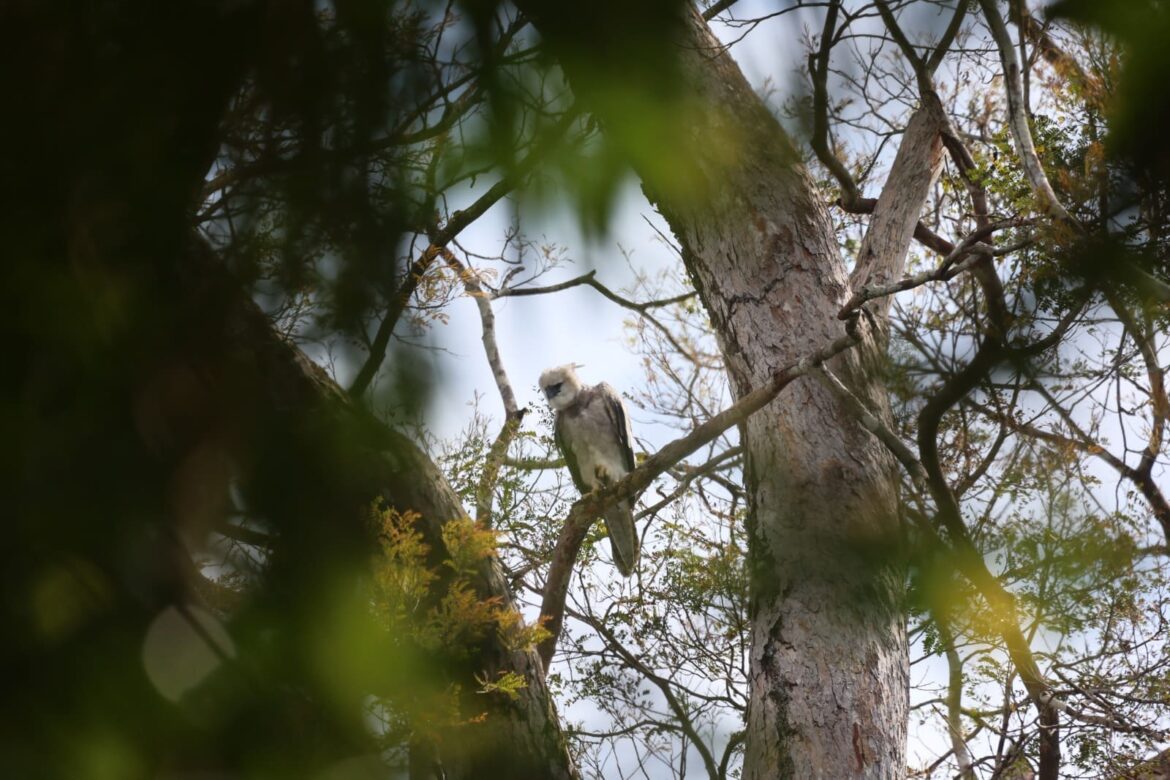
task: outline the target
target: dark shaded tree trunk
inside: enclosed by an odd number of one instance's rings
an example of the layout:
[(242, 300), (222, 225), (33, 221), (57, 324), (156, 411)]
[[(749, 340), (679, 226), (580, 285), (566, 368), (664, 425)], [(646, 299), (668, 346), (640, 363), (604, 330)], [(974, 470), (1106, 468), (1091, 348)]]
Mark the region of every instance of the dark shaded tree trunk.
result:
[[(323, 485), (326, 495), (361, 508), (378, 496), (400, 512), (414, 511), (421, 515), (418, 526), (438, 563), (445, 557), (441, 525), (466, 514), (458, 497), (432, 460), (405, 436), (385, 426), (351, 402), (346, 394), (322, 369), (278, 336), (267, 319), (235, 285), (201, 244), (191, 262), (193, 288), (219, 277), (224, 286), (207, 297), (207, 304), (226, 303), (218, 319), (226, 353), (236, 361), (216, 371), (249, 379), (256, 392), (246, 400), (272, 417), (272, 427), (303, 432), (307, 437), (291, 458), (311, 460), (310, 451), (334, 448), (325, 462), (344, 466), (344, 478)], [(566, 779), (576, 776), (535, 649), (511, 649), (494, 631), (478, 645), (468, 661), (448, 670), (450, 680), (468, 693), (468, 714), (487, 713), (485, 720), (450, 731), (432, 751), (446, 778), (512, 777)], [(477, 594), (511, 607), (512, 599), (498, 561), (492, 558), (480, 566), (475, 583)], [(478, 695), (476, 677), (493, 681), (502, 672), (518, 673), (526, 681), (514, 701), (503, 694)]]
[[(5, 496), (6, 543), (0, 547), (5, 642), (0, 654), (7, 675), (3, 708), (6, 771), (25, 776), (80, 776), (78, 750), (69, 747), (100, 731), (113, 743), (161, 746), (126, 752), (151, 766), (182, 726), (180, 715), (155, 693), (142, 673), (142, 638), (157, 612), (187, 596), (185, 563), (176, 551), (172, 488), (184, 463), (215, 467), (214, 458), (189, 458), (216, 437), (207, 435), (205, 410), (185, 394), (186, 378), (169, 372), (169, 356), (198, 342), (200, 334), (181, 331), (184, 302), (176, 281), (199, 185), (216, 149), (219, 118), (250, 64), (261, 21), (260, 3), (185, 3), (129, 8), (121, 4), (52, 3), (18, 0), (0, 6), (0, 88), (6, 96), (6, 120), (0, 127), (0, 230), (4, 237), (0, 277), (0, 328), (7, 346), (0, 419), (5, 444), (1, 494)], [(154, 438), (151, 396), (184, 408), (184, 424), (168, 438)], [(58, 582), (54, 609), (74, 610), (71, 622), (48, 626), (37, 598), (47, 582)]]
[[(338, 572), (359, 576), (374, 549), (367, 511), (374, 497), (420, 513), (426, 539), (441, 552), (440, 525), (464, 512), (432, 461), (408, 440), (355, 407), (319, 368), (285, 342), (189, 226), (205, 174), (217, 150), (220, 117), (251, 67), (284, 12), (314, 14), (312, 3), (273, 8), (258, 2), (54, 5), (17, 0), (0, 11), (0, 74), (10, 107), (0, 135), (3, 148), (0, 226), (5, 237), (0, 309), (8, 352), (1, 407), (7, 543), (2, 547), (5, 692), (3, 751), (8, 771), (25, 776), (83, 775), (79, 746), (97, 737), (122, 752), (129, 775), (247, 767), (277, 775), (304, 774), (376, 748), (362, 731), (362, 701), (342, 713), (326, 699), (304, 638), (320, 635), (321, 585)], [(191, 585), (199, 579), (180, 538), (199, 538), (225, 511), (228, 481), (243, 476), (253, 509), (272, 521), (277, 536), (268, 578), (234, 626), (240, 656), (229, 693), (196, 716), (160, 698), (142, 671), (142, 638), (159, 611), (198, 598)], [(572, 778), (575, 774), (533, 650), (510, 650), (493, 634), (452, 678), (488, 717), (446, 738), (436, 751), (449, 777)], [(475, 673), (494, 679), (500, 670), (519, 673), (527, 683), (514, 701), (502, 695), (476, 696)], [(497, 563), (484, 564), (475, 583), (480, 595), (511, 603)], [(53, 614), (41, 611), (47, 582), (54, 587)], [(70, 622), (45, 622), (66, 607)]]

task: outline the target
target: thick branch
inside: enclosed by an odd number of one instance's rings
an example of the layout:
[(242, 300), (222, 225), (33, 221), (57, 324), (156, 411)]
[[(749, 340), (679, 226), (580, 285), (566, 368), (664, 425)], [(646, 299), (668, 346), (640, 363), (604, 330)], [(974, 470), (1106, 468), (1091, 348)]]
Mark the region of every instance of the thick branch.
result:
[(920, 459), (927, 476), (926, 484), (935, 502), (939, 521), (947, 531), (955, 550), (956, 562), (962, 572), (980, 592), (996, 618), (995, 622), (1004, 640), (1007, 651), (1039, 713), (1040, 725), (1040, 780), (1057, 780), (1060, 760), (1058, 710), (1053, 704), (1053, 695), (1036, 662), (1028, 642), (1020, 629), (1015, 598), (989, 570), (983, 557), (970, 538), (955, 497), (942, 471), (938, 455), (937, 442), (941, 420), (944, 413), (968, 394), (1006, 354), (1002, 342), (990, 334), (982, 343), (970, 363), (947, 381), (925, 405), (918, 416), (918, 442)]
[[(909, 245), (921, 212), (941, 164), (942, 147), (940, 133), (945, 124), (941, 103), (932, 92), (923, 96), (923, 103), (910, 119), (890, 172), (877, 203), (873, 217), (863, 239), (851, 280), (851, 287), (855, 289), (870, 284), (885, 284), (901, 275)], [(882, 306), (877, 310), (884, 313), (888, 307)]]
[[(1030, 647), (1020, 628), (1014, 597), (990, 571), (962, 521), (958, 504), (939, 466), (937, 447), (938, 426), (943, 413), (968, 393), (1002, 356), (1003, 351), (997, 342), (987, 340), (965, 369), (954, 375), (934, 397), (930, 399), (920, 414), (918, 439), (920, 459), (916, 459), (910, 449), (831, 373), (822, 369), (821, 374), (862, 425), (877, 437), (903, 465), (914, 480), (928, 489), (935, 500), (939, 521), (948, 533), (953, 551), (953, 560), (965, 577), (977, 588), (996, 618), (995, 623), (1011, 659), (1040, 715), (1041, 727), (1041, 774), (1048, 780), (1056, 780), (1059, 766), (1058, 710), (1065, 706), (1055, 698), (1048, 683), (1040, 671)], [(942, 541), (933, 525), (920, 524), (920, 530), (941, 549)]]
[[(945, 256), (954, 250), (954, 244), (936, 233), (920, 220), (915, 224), (913, 234), (914, 239), (935, 253)], [(850, 202), (843, 198), (838, 200), (835, 205), (852, 214), (873, 214), (877, 204), (877, 199), (860, 197)]]
[(947, 711), (947, 726), (961, 780), (976, 780), (971, 755), (963, 736), (962, 715), (963, 665), (955, 646), (955, 638), (948, 619), (943, 615), (936, 615), (936, 624), (948, 666)]
[(809, 55), (809, 70), (813, 85), (813, 129), (810, 143), (820, 162), (825, 166), (838, 182), (842, 191), (841, 202), (856, 203), (860, 198), (860, 191), (851, 174), (829, 146), (829, 125), (827, 85), (829, 64), (838, 14), (841, 6), (840, 0), (832, 0), (829, 5), (817, 53)]
[(1027, 115), (1027, 107), (1024, 103), (1021, 69), (1006, 26), (997, 6), (997, 0), (979, 0), (1000, 54), (1006, 94), (1009, 125), (1026, 176), (1042, 210), (1049, 215), (1065, 223), (1076, 224), (1059, 200), (1046, 175), (1034, 145)]

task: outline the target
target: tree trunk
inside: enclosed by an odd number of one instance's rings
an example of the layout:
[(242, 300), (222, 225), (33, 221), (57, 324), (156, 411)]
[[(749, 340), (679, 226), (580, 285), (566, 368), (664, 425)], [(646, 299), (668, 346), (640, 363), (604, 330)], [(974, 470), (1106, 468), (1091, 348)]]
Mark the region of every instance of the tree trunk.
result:
[[(908, 658), (903, 601), (905, 574), (900, 554), (896, 472), (891, 458), (816, 379), (806, 376), (741, 427), (746, 453), (752, 640), (745, 768), (746, 778), (903, 778), (908, 700)], [(553, 49), (570, 52), (564, 63), (576, 91), (619, 145), (624, 144), (650, 199), (662, 212), (683, 247), (684, 260), (711, 318), (738, 398), (766, 382), (777, 369), (843, 334), (838, 313), (852, 293), (850, 279), (835, 242), (831, 224), (806, 171), (786, 135), (696, 11), (687, 13), (675, 32), (673, 115), (655, 126), (663, 134), (655, 151), (628, 144), (635, 119), (613, 110), (615, 103), (580, 60), (579, 29), (597, 30), (565, 10), (528, 9)], [(875, 281), (900, 277), (910, 237), (939, 160), (937, 106), (933, 103), (920, 116), (875, 214), (856, 276)], [(831, 368), (880, 415), (890, 419), (880, 374), (881, 337), (835, 360)], [(653, 95), (654, 73), (630, 67), (624, 77)], [(603, 53), (621, 49), (610, 40), (595, 47)], [(667, 166), (652, 156), (673, 152)], [(665, 111), (651, 103), (641, 114)]]
[[(749, 680), (750, 689), (744, 777), (751, 778), (903, 777), (908, 699), (908, 659), (902, 598), (903, 574), (897, 559), (896, 481), (890, 457), (847, 414), (826, 387), (806, 377), (742, 426), (747, 494), (752, 635)], [(728, 55), (705, 58), (684, 47), (685, 82), (708, 104), (712, 123), (733, 123), (743, 135), (735, 161), (697, 157), (698, 174), (708, 182), (710, 197), (691, 201), (646, 186), (684, 248), (684, 258), (715, 326), (735, 393), (741, 397), (789, 361), (839, 336), (843, 327), (836, 315), (850, 295), (847, 271), (840, 258), (828, 218), (795, 151)], [(867, 380), (856, 353), (836, 360), (836, 370), (854, 380)], [(718, 47), (714, 37), (696, 21), (691, 30), (699, 46)], [(722, 127), (700, 128), (699, 137), (727, 135)], [(867, 396), (874, 401), (881, 389), (870, 380)]]

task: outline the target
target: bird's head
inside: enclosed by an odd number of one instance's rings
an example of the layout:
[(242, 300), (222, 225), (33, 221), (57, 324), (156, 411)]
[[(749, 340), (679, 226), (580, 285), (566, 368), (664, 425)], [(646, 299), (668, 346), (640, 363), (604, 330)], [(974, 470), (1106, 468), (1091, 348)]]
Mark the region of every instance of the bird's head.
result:
[(561, 411), (572, 405), (583, 387), (576, 373), (574, 364), (568, 364), (548, 369), (543, 372), (539, 379), (539, 385), (550, 405), (555, 411)]

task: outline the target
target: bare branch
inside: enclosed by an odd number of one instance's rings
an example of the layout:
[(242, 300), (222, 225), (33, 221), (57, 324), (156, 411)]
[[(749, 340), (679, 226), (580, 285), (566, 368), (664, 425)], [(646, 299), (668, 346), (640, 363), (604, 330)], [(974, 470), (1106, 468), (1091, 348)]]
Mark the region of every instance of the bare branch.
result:
[(527, 176), (557, 145), (579, 115), (578, 109), (574, 108), (564, 113), (557, 123), (529, 154), (465, 210), (455, 211), (443, 227), (432, 232), (428, 246), (403, 277), (400, 288), (396, 291), (371, 343), (369, 354), (348, 390), (351, 397), (358, 398), (365, 393), (382, 365), (393, 331), (417, 288), (418, 284), (442, 249), (497, 202), (522, 183)]
[(839, 319), (847, 319), (861, 306), (872, 300), (912, 289), (932, 281), (943, 281), (948, 280), (971, 268), (980, 256), (989, 256), (995, 251), (984, 241), (994, 233), (1005, 228), (1029, 224), (1029, 220), (1013, 220), (999, 222), (977, 229), (967, 236), (945, 256), (942, 262), (934, 269), (916, 274), (888, 284), (876, 285), (865, 284), (855, 292), (838, 314)]
[(1108, 96), (1105, 86), (1101, 84), (1099, 79), (1090, 76), (1075, 58), (1063, 50), (1048, 32), (1047, 26), (1038, 22), (1028, 9), (1027, 4), (1022, 2), (1009, 4), (1009, 20), (1018, 26), (1025, 37), (1061, 77), (1065, 79), (1082, 98), (1087, 105), (1099, 111), (1103, 109)]
[(649, 312), (649, 310), (684, 302), (695, 297), (697, 293), (693, 292), (685, 293), (670, 298), (653, 300), (638, 303), (616, 293), (596, 279), (596, 270), (591, 271), (561, 283), (539, 287), (526, 287), (512, 288), (505, 286), (492, 293), (494, 298), (531, 296), (558, 292), (575, 287), (584, 285), (592, 288), (609, 300), (628, 310), (634, 311), (656, 328), (678, 353), (693, 361), (697, 361), (697, 357), (692, 352), (679, 343), (671, 331)]
[(963, 735), (962, 715), (963, 665), (955, 646), (955, 638), (948, 618), (935, 612), (935, 621), (948, 666), (947, 711), (947, 721), (948, 731), (961, 780), (976, 780), (971, 755)]
[(606, 625), (604, 621), (596, 619), (593, 615), (586, 615), (573, 611), (573, 617), (581, 620), (598, 632), (606, 641), (609, 648), (622, 658), (625, 663), (654, 685), (662, 694), (681, 729), (699, 752), (710, 780), (720, 780), (721, 776), (709, 748), (697, 731), (686, 709), (675, 694), (671, 681), (657, 674), (655, 670), (642, 663), (638, 657), (629, 651)]
[(710, 21), (721, 13), (734, 5), (739, 0), (718, 0), (702, 14), (705, 21)]
[(449, 250), (443, 249), (442, 254), (447, 264), (462, 282), (467, 295), (474, 301), (480, 314), (482, 344), (505, 410), (505, 421), (489, 449), (476, 490), (476, 521), (488, 529), (492, 526), (492, 511), (493, 497), (504, 456), (518, 432), (527, 408), (520, 409), (500, 354), (495, 332), (495, 320), (491, 302), (473, 269), (466, 268)]
[(875, 0), (876, 7), (886, 27), (906, 58), (915, 74), (921, 95), (933, 94), (934, 90), (926, 64), (904, 33), (887, 4), (885, 0)]
[(1167, 422), (1170, 417), (1170, 401), (1166, 393), (1164, 373), (1151, 337), (1152, 329), (1137, 322), (1119, 296), (1106, 285), (1103, 290), (1106, 299), (1136, 345), (1142, 357), (1149, 383), (1148, 390), (1151, 402), (1152, 420), (1150, 434), (1135, 473), (1148, 478), (1156, 459), (1161, 453)]
[(822, 32), (818, 52), (809, 56), (809, 70), (813, 85), (813, 129), (810, 143), (818, 158), (838, 182), (842, 190), (841, 202), (855, 204), (860, 198), (860, 191), (853, 177), (830, 148), (829, 143), (827, 82), (829, 63), (837, 18), (841, 4), (840, 0), (831, 0)]
[(958, 2), (952, 19), (936, 47), (925, 62), (925, 67), (928, 73), (932, 75), (940, 65), (955, 39), (965, 18), (968, 8), (968, 2)]
[(965, 403), (992, 419), (1002, 423), (1014, 430), (1034, 438), (1069, 447), (1101, 459), (1137, 487), (1145, 499), (1155, 519), (1162, 528), (1164, 538), (1170, 541), (1170, 504), (1154, 479), (1149, 475), (1138, 471), (1106, 449), (1079, 427), (1039, 381), (1033, 380), (1032, 385), (1035, 390), (1045, 397), (1075, 436), (1066, 436), (1018, 421), (1008, 414), (1001, 414), (986, 406), (967, 399)]

